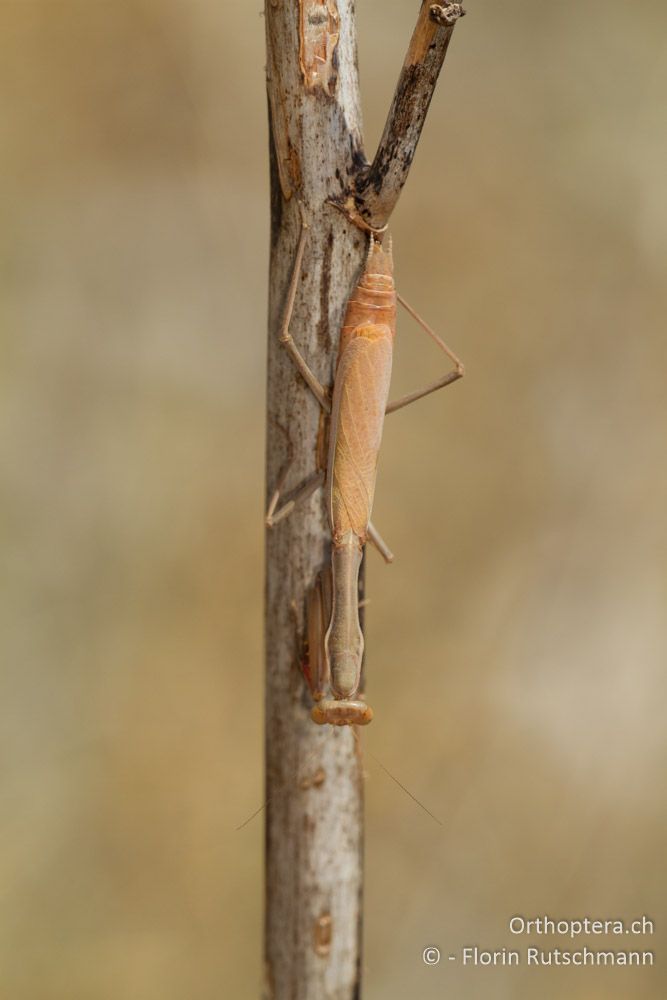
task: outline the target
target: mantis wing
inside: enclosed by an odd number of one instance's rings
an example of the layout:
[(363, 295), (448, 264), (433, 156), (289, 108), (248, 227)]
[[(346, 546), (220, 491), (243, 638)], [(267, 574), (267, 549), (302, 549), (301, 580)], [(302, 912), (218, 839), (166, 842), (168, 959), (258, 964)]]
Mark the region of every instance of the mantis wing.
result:
[(365, 541), (373, 503), (378, 455), (390, 382), (393, 344), (391, 330), (386, 324), (364, 324), (357, 327), (339, 359), (333, 393), (327, 481), (327, 499), (331, 529), (334, 541), (350, 531)]

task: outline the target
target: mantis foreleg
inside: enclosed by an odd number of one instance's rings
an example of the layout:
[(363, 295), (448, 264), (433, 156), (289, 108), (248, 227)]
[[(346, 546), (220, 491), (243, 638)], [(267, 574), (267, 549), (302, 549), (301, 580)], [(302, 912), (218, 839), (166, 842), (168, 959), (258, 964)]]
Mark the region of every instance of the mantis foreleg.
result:
[(300, 234), (289, 286), (279, 337), (280, 343), (284, 346), (296, 367), (306, 382), (315, 397), (325, 411), (329, 414), (331, 406), (328, 392), (316, 377), (299, 351), (289, 331), (289, 327), (294, 307), (305, 247), (309, 225), (305, 216), (303, 205), (299, 202), (301, 222)]

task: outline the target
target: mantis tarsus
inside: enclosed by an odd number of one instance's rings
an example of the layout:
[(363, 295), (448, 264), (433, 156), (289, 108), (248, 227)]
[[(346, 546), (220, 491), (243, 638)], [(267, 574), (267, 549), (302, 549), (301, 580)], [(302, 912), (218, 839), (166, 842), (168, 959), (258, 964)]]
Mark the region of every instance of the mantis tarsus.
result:
[[(266, 519), (270, 528), (293, 511), (297, 504), (324, 485), (332, 543), (331, 564), (321, 572), (310, 592), (307, 617), (308, 659), (306, 674), (315, 704), (311, 714), (316, 724), (363, 725), (371, 721), (373, 713), (360, 691), (363, 637), (359, 621), (358, 580), (363, 548), (370, 540), (389, 563), (394, 558), (370, 520), (375, 486), (377, 462), (385, 415), (460, 379), (465, 372), (459, 359), (395, 290), (391, 241), (386, 249), (372, 232), (367, 258), (359, 280), (348, 301), (340, 339), (332, 396), (315, 376), (295, 344), (289, 330), (309, 227), (301, 205), (301, 231), (280, 331), (280, 340), (323, 410), (330, 415), (327, 467), (306, 481), (281, 508), (277, 508), (287, 469), (273, 492)], [(433, 382), (388, 404), (397, 300), (453, 362), (455, 367)]]

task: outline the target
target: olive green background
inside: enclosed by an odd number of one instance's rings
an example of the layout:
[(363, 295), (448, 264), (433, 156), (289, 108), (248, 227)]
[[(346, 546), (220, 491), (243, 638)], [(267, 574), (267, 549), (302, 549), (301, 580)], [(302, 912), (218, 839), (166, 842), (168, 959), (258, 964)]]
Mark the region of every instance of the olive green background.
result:
[[(657, 1000), (667, 993), (665, 926), (666, 419), (665, 344), (667, 13), (664, 3), (584, 0), (579, 4), (470, 0), (468, 17), (458, 25), (413, 170), (393, 222), (397, 280), (401, 291), (445, 336), (467, 364), (466, 380), (387, 421), (374, 519), (398, 556), (392, 568), (368, 555), (368, 691), (377, 719), (363, 737), (368, 749), (443, 821), (437, 826), (368, 758), (365, 998)], [(204, 1000), (256, 997), (261, 979), (262, 818), (235, 830), (262, 802), (262, 670), (263, 410), (268, 230), (268, 171), (261, 0), (24, 0), (0, 3), (0, 172), (2, 243), (2, 745), (0, 994), (10, 1000)], [(422, 948), (525, 946), (506, 930), (511, 915), (653, 917), (653, 938), (586, 939), (587, 946), (653, 948), (655, 969), (462, 969), (460, 962), (424, 967)], [(416, 13), (416, 1), (358, 0), (360, 59), (368, 150), (377, 141)], [(430, 378), (443, 364), (410, 320), (400, 320), (394, 392)], [(566, 939), (529, 942), (570, 948)]]

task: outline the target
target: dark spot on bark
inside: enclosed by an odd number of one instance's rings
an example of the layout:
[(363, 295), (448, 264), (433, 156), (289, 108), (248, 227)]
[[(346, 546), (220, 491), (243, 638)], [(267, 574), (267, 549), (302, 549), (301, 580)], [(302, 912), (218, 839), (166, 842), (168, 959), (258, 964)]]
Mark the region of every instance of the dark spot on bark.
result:
[(351, 172), (358, 172), (369, 166), (364, 151), (359, 145), (354, 135), (351, 133), (349, 137), (350, 146), (351, 168)]
[(271, 109), (270, 102), (268, 106), (269, 124), (269, 158), (270, 180), (270, 218), (271, 222), (270, 233), (271, 249), (275, 247), (282, 227), (283, 205), (283, 199), (277, 161), (277, 156), (273, 134)]
[(320, 288), (320, 313), (317, 330), (317, 338), (320, 349), (327, 358), (331, 351), (332, 343), (329, 325), (329, 297), (331, 277), (331, 265), (334, 237), (330, 230), (325, 245), (322, 266), (322, 274)]
[[(361, 991), (362, 963), (361, 946), (359, 946), (357, 950), (355, 977), (355, 981), (353, 985), (353, 989), (352, 1000), (361, 1000)], [(358, 930), (358, 938), (361, 942), (362, 928), (362, 907), (359, 905)]]
[(308, 836), (312, 836), (316, 829), (316, 823), (314, 819), (306, 813), (303, 816), (302, 822), (304, 833)]

